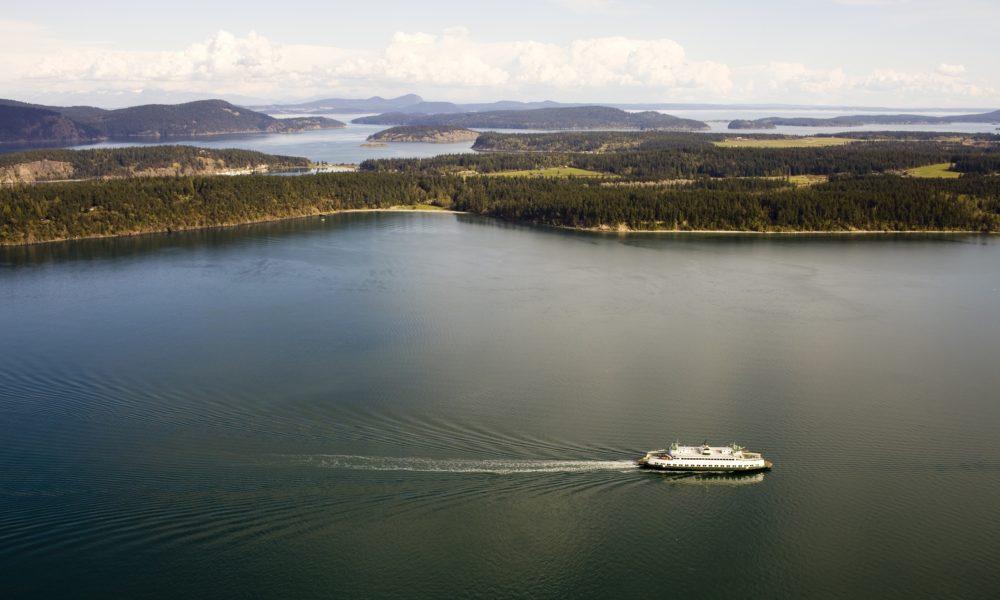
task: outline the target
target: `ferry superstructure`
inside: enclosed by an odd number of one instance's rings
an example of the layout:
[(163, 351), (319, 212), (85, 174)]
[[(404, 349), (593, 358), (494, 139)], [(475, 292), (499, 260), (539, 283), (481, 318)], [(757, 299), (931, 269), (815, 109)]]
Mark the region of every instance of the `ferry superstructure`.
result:
[(760, 453), (749, 451), (735, 444), (720, 447), (710, 446), (706, 443), (700, 446), (683, 446), (673, 443), (668, 450), (653, 450), (637, 460), (637, 464), (644, 468), (669, 471), (735, 472), (752, 472), (772, 469), (772, 463), (764, 459)]

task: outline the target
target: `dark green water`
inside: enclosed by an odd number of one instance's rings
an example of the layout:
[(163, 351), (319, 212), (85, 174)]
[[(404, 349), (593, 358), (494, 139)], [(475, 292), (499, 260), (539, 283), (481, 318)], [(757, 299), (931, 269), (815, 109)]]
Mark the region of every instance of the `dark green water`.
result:
[[(1000, 239), (975, 236), (838, 238), (662, 236), (603, 237), (518, 227), (454, 215), (356, 214), (227, 230), (2, 250), (0, 261), (0, 598), (257, 598), (647, 597), (990, 598), (1000, 589)], [(689, 443), (738, 441), (775, 461), (774, 472), (747, 478), (700, 479), (637, 471), (628, 459), (678, 438)]]

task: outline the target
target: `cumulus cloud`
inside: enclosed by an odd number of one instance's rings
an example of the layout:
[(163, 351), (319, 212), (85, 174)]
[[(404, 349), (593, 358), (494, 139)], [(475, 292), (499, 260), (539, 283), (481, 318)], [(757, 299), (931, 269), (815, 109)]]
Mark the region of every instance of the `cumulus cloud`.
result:
[(942, 63), (937, 67), (937, 72), (943, 75), (958, 77), (967, 71), (964, 65), (958, 65)]
[(935, 70), (911, 72), (888, 69), (875, 69), (865, 73), (850, 74), (840, 67), (828, 69), (811, 68), (801, 63), (787, 62), (773, 62), (740, 69), (737, 74), (737, 90), (750, 90), (774, 101), (783, 97), (806, 98), (827, 103), (841, 101), (859, 102), (868, 100), (889, 101), (897, 105), (906, 105), (911, 98), (947, 101), (966, 98), (996, 99), (1000, 92), (995, 88), (974, 83), (965, 78), (965, 68), (961, 65), (941, 64)]
[(254, 32), (240, 38), (222, 30), (211, 38), (178, 51), (139, 52), (92, 49), (49, 55), (38, 62), (24, 78), (38, 82), (116, 85), (194, 86), (243, 93), (267, 93), (301, 85), (307, 92), (349, 81), (364, 81), (374, 88), (383, 83), (449, 88), (502, 88), (510, 85), (558, 88), (594, 88), (614, 86), (663, 89), (686, 89), (712, 94), (727, 93), (732, 87), (727, 66), (718, 62), (690, 59), (678, 43), (668, 39), (640, 40), (622, 37), (579, 39), (563, 45), (526, 41), (478, 43), (465, 28), (449, 28), (439, 34), (397, 32), (381, 51), (361, 52), (330, 46), (279, 45)]
[(998, 98), (997, 89), (973, 82), (963, 65), (943, 63), (922, 73), (881, 69), (852, 74), (841, 68), (818, 69), (799, 62), (774, 61), (766, 64), (734, 67), (702, 57), (691, 57), (679, 43), (668, 38), (642, 39), (614, 36), (579, 39), (559, 44), (531, 40), (480, 43), (466, 28), (451, 28), (438, 32), (396, 32), (380, 50), (358, 50), (329, 45), (280, 44), (254, 32), (240, 36), (224, 31), (181, 49), (157, 52), (119, 50), (97, 45), (71, 47), (53, 42), (46, 32), (26, 24), (0, 21), (0, 33), (8, 36), (0, 35), (0, 61), (6, 88), (38, 94), (149, 89), (205, 94), (284, 99), (334, 93), (361, 94), (416, 90), (435, 98), (532, 96), (573, 100), (616, 99), (620, 101), (683, 100), (722, 101), (805, 101), (824, 102), (898, 96), (901, 104), (909, 94), (944, 98)]

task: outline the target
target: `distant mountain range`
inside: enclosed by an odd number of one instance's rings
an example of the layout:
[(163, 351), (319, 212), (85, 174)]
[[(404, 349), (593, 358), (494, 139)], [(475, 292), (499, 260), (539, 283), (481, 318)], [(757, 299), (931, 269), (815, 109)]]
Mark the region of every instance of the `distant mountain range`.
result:
[(145, 105), (113, 110), (87, 106), (60, 107), (30, 104), (11, 100), (0, 100), (0, 144), (58, 144), (90, 142), (111, 139), (152, 139), (193, 137), (226, 134), (255, 133), (286, 133), (325, 128), (345, 127), (342, 122), (322, 117), (306, 117), (279, 119), (220, 100), (206, 100), (174, 105)]
[(354, 119), (351, 123), (387, 125), (411, 125), (501, 129), (578, 130), (609, 129), (693, 131), (708, 129), (708, 125), (699, 121), (681, 118), (652, 111), (640, 112), (627, 112), (616, 108), (601, 106), (568, 107), (429, 114), (394, 112)]
[(551, 101), (522, 102), (509, 100), (483, 103), (457, 103), (426, 100), (418, 95), (412, 93), (393, 98), (375, 96), (364, 99), (342, 98), (328, 98), (301, 103), (256, 105), (246, 104), (251, 109), (270, 113), (343, 114), (377, 113), (396, 112), (434, 114), (507, 110), (588, 106), (608, 106), (630, 111), (663, 110), (834, 110), (866, 112), (888, 112), (905, 110), (912, 112), (952, 112), (959, 113), (974, 109), (919, 108), (905, 109), (896, 108), (840, 105), (812, 105), (767, 103), (749, 104), (653, 102), (639, 103), (600, 102), (580, 103), (567, 103)]
[(866, 125), (900, 125), (923, 124), (984, 123), (1000, 123), (1000, 110), (990, 112), (974, 114), (962, 114), (942, 116), (934, 116), (907, 114), (861, 115), (840, 116), (828, 118), (787, 117), (771, 117), (753, 120), (734, 120), (729, 123), (728, 129), (772, 129), (778, 126), (822, 127), (826, 126), (843, 127), (852, 127)]
[(500, 101), (485, 103), (468, 103), (462, 104), (438, 101), (427, 101), (415, 94), (409, 94), (393, 98), (384, 98), (376, 96), (365, 99), (331, 98), (296, 104), (276, 104), (252, 106), (253, 109), (270, 113), (346, 114), (384, 113), (391, 112), (428, 114), (436, 114), (509, 110), (525, 110), (545, 108), (582, 106), (582, 104), (570, 104), (547, 101), (536, 102)]

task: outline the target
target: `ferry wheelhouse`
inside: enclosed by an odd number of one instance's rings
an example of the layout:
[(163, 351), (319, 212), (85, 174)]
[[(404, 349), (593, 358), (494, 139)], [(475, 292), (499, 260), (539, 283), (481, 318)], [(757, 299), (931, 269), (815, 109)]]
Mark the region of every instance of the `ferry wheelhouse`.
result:
[(771, 462), (764, 459), (760, 453), (749, 451), (735, 444), (721, 447), (710, 446), (706, 443), (700, 446), (682, 446), (675, 442), (668, 450), (653, 450), (637, 460), (637, 464), (644, 468), (669, 471), (741, 472), (749, 472), (769, 470), (773, 466)]

